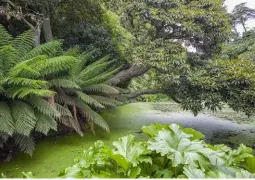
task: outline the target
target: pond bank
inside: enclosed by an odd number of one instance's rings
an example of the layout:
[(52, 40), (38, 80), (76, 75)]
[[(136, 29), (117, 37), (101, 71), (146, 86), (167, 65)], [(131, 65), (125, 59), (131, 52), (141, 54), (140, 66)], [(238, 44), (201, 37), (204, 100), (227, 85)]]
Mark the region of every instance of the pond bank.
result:
[(4, 164), (0, 164), (0, 173), (4, 173), (10, 178), (22, 177), (21, 172), (27, 172), (31, 171), (38, 178), (52, 178), (57, 176), (58, 172), (67, 167), (72, 165), (75, 157), (77, 157), (83, 150), (88, 148), (97, 140), (103, 140), (106, 144), (110, 144), (113, 141), (132, 132), (139, 138), (144, 138), (139, 132), (142, 125), (148, 125), (152, 123), (179, 123), (186, 127), (192, 127), (206, 135), (206, 140), (213, 143), (226, 143), (230, 145), (243, 143), (252, 147), (255, 142), (255, 125), (245, 124), (239, 124), (232, 121), (224, 120), (215, 117), (207, 113), (199, 115), (195, 118), (192, 113), (183, 111), (174, 104), (164, 104), (138, 103), (132, 103), (103, 113), (102, 115), (110, 125), (111, 129), (111, 133), (107, 133), (97, 127), (95, 136), (91, 133), (85, 133), (83, 138), (75, 134), (71, 135), (61, 136), (51, 138), (47, 138), (37, 143), (33, 157), (30, 157), (21, 153), (16, 155), (10, 162)]

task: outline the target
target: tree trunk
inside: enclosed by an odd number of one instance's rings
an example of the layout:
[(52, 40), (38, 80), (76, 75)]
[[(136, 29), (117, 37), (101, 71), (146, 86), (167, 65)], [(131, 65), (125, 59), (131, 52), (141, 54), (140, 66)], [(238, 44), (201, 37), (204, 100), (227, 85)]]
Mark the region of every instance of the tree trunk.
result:
[(127, 98), (132, 99), (142, 95), (149, 94), (157, 94), (165, 92), (161, 89), (145, 89), (147, 90), (142, 90), (130, 93), (131, 94), (126, 95)]
[(41, 26), (43, 25), (39, 24), (33, 28), (34, 32), (34, 47), (36, 47), (40, 45), (40, 41), (41, 31)]
[(50, 18), (45, 18), (43, 22), (43, 26), (42, 24), (43, 28), (43, 34), (46, 42), (49, 42), (53, 40), (52, 30), (50, 22)]
[(247, 32), (246, 25), (245, 27), (245, 22), (243, 21), (241, 21), (241, 23), (245, 32)]
[(136, 77), (144, 74), (151, 69), (149, 68), (151, 67), (144, 66), (140, 66), (134, 65), (132, 66), (128, 69), (124, 70), (120, 72), (114, 77), (107, 82), (109, 85), (116, 86), (121, 83), (125, 82), (133, 78), (134, 77)]

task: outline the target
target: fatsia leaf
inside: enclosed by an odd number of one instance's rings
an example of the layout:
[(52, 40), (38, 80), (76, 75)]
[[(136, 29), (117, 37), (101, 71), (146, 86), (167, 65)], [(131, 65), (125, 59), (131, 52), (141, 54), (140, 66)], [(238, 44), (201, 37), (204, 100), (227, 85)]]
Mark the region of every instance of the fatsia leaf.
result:
[(138, 163), (144, 160), (145, 159), (141, 158), (142, 156), (147, 154), (149, 152), (142, 144), (133, 142), (135, 138), (133, 135), (129, 135), (121, 138), (117, 141), (113, 142), (113, 146), (117, 149), (114, 152), (114, 154), (119, 154), (123, 156), (126, 160), (128, 162), (134, 166), (135, 168), (138, 164)]

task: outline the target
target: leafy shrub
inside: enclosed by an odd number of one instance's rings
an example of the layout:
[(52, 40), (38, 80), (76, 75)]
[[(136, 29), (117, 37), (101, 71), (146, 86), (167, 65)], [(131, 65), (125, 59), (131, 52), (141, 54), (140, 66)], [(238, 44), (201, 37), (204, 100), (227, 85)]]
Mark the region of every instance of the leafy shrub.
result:
[(132, 135), (124, 136), (117, 141), (113, 142), (113, 148), (109, 148), (101, 141), (95, 142), (94, 146), (84, 151), (82, 155), (75, 160), (75, 164), (59, 173), (59, 177), (68, 178), (250, 178), (255, 177), (255, 158), (252, 154), (252, 149), (247, 147), (242, 144), (236, 149), (232, 149), (224, 145), (214, 145), (206, 144), (202, 139), (204, 135), (190, 128), (184, 128), (176, 124), (167, 125), (157, 124), (150, 124), (152, 125), (142, 127), (142, 132), (149, 137), (147, 141), (139, 142), (135, 141), (135, 137)]

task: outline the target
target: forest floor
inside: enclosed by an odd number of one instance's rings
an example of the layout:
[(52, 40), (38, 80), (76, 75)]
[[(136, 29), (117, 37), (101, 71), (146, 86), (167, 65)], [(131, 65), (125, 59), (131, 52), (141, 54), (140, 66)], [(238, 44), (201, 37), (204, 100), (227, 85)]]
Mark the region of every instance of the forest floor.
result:
[(36, 149), (32, 157), (20, 153), (14, 156), (10, 162), (0, 164), (0, 174), (3, 173), (9, 178), (18, 178), (22, 177), (22, 172), (32, 172), (35, 177), (40, 178), (52, 178), (56, 177), (60, 171), (72, 165), (76, 157), (89, 147), (97, 140), (101, 140), (108, 144), (122, 136), (128, 135), (131, 131), (139, 138), (145, 138), (139, 133), (134, 133), (140, 130), (140, 127), (145, 124), (156, 123), (180, 123), (185, 126), (194, 128), (204, 133), (209, 140), (213, 140), (216, 143), (223, 143), (230, 142), (229, 146), (234, 143), (244, 143), (251, 146), (255, 144), (255, 126), (248, 125), (255, 122), (255, 118), (251, 117), (249, 118), (240, 113), (236, 113), (228, 108), (224, 108), (221, 112), (214, 113), (207, 111), (203, 112), (196, 117), (194, 117), (192, 113), (182, 110), (179, 105), (171, 103), (134, 103), (119, 107), (115, 110), (109, 111), (102, 114), (109, 124), (111, 128), (111, 133), (107, 133), (98, 127), (96, 130), (96, 136), (89, 132), (86, 132), (82, 138), (76, 134), (61, 136), (46, 138), (37, 142)]

